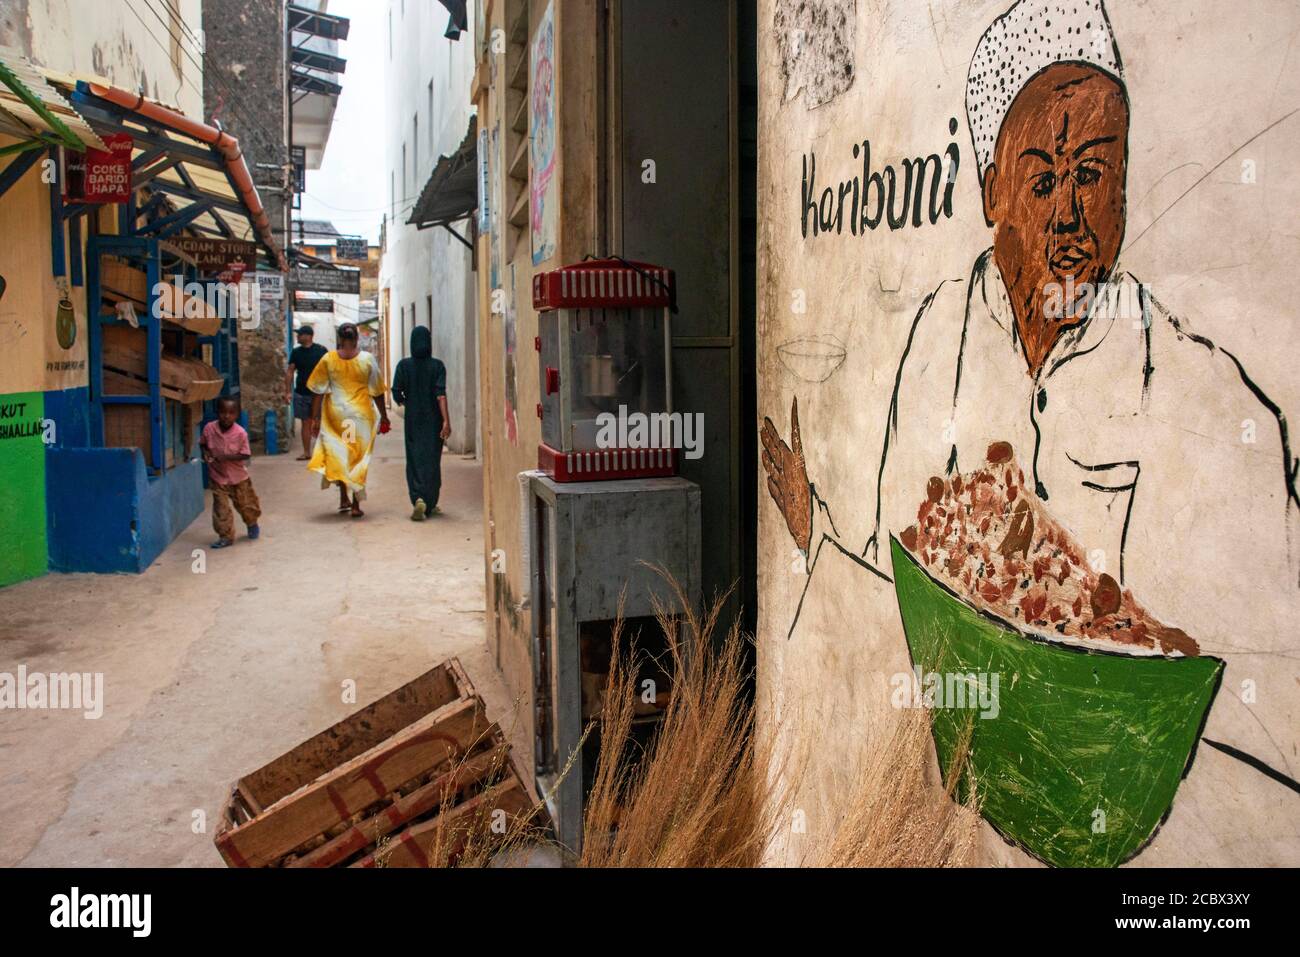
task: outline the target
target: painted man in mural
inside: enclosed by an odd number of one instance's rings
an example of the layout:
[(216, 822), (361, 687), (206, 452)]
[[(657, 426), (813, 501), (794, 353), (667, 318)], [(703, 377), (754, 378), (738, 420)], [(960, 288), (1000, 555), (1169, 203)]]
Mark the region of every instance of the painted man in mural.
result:
[[(1024, 472), (1023, 489), (1083, 546), (1092, 563), (1164, 621), (1195, 639), (1190, 647), (1224, 661), (1224, 671), (1199, 742), (1235, 759), (1234, 781), (1218, 789), (1226, 805), (1245, 789), (1294, 821), (1300, 811), (1297, 682), (1297, 472), (1284, 417), (1232, 353), (1193, 332), (1122, 266), (1130, 105), (1118, 48), (1102, 0), (1021, 0), (993, 22), (979, 42), (967, 74), (966, 105), (992, 247), (977, 256), (968, 279), (943, 281), (919, 307), (894, 379), (873, 507), (875, 531), (866, 543), (840, 542), (829, 507), (806, 472), (796, 397), (788, 444), (768, 418), (762, 436), (768, 489), (813, 574), (824, 545), (841, 551), (878, 578), (895, 579), (890, 542), (915, 526), (928, 484), (983, 467), (991, 447), (1008, 442)], [(1152, 650), (1177, 659), (1175, 642)], [(1050, 861), (1053, 855), (1024, 840), (1031, 851)]]

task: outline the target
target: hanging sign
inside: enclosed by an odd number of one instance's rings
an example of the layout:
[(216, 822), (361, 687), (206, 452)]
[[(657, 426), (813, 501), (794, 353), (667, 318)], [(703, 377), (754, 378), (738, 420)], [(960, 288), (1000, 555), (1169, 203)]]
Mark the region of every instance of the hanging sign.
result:
[(193, 259), (197, 267), (206, 274), (216, 274), (222, 282), (238, 282), (244, 273), (255, 268), (258, 247), (252, 241), (180, 236), (167, 240), (186, 255)]
[(133, 139), (129, 134), (117, 133), (102, 137), (108, 151), (88, 148), (82, 153), (68, 152), (66, 162), (64, 203), (123, 204), (131, 197)]
[(261, 298), (271, 300), (284, 300), (284, 273), (276, 271), (257, 271), (256, 276), (259, 285)]
[(339, 237), (336, 242), (335, 255), (337, 259), (348, 260), (368, 260), (368, 243), (363, 237)]
[(291, 282), (295, 290), (305, 292), (316, 292), (359, 295), (360, 289), (360, 271), (356, 269), (341, 269), (298, 266), (292, 273)]

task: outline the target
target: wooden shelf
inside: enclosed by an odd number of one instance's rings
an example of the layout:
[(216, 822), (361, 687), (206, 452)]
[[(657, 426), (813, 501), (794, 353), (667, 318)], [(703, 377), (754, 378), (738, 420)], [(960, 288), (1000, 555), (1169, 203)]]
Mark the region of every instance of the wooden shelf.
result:
[(509, 38), (512, 43), (525, 44), (528, 37), (528, 21), (529, 5), (527, 0), (523, 0), (519, 5), (519, 11), (509, 29)]
[(519, 192), (519, 196), (512, 206), (508, 220), (511, 225), (522, 228), (528, 224), (528, 205), (529, 193), (527, 188), (522, 188)]
[(528, 99), (526, 94), (519, 97), (519, 102), (513, 113), (510, 127), (514, 132), (522, 135), (528, 133), (528, 124), (529, 120), (528, 109)]
[(529, 176), (529, 142), (528, 138), (522, 138), (508, 166), (508, 174), (510, 178), (527, 183)]
[(526, 49), (520, 49), (516, 57), (514, 66), (510, 73), (508, 88), (518, 90), (526, 94), (528, 86), (528, 67), (529, 57)]

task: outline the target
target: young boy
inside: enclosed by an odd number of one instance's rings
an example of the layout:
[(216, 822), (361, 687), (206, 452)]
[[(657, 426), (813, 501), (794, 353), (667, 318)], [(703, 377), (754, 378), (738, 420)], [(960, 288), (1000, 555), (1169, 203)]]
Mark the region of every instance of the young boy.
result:
[(232, 503), (247, 527), (249, 539), (256, 540), (259, 536), (260, 504), (249, 475), (246, 463), (252, 456), (247, 432), (236, 421), (239, 410), (238, 401), (227, 396), (217, 400), (217, 420), (204, 425), (200, 442), (203, 460), (208, 465), (210, 485), (213, 497), (213, 527), (219, 537), (210, 547), (223, 548), (233, 544), (234, 530)]

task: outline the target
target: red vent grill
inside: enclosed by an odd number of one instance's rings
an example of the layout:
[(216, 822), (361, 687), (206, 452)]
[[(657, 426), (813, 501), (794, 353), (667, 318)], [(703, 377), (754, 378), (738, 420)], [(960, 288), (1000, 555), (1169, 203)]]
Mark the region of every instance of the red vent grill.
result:
[(589, 261), (538, 274), (533, 277), (533, 306), (538, 312), (567, 308), (600, 308), (611, 309), (653, 307), (670, 308), (675, 299), (675, 276), (671, 269), (644, 263), (612, 259)]

